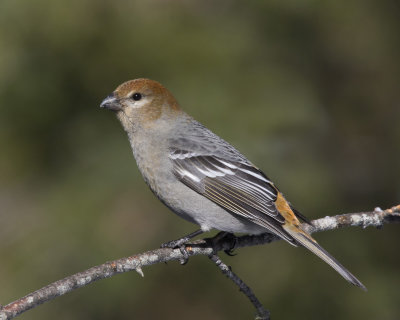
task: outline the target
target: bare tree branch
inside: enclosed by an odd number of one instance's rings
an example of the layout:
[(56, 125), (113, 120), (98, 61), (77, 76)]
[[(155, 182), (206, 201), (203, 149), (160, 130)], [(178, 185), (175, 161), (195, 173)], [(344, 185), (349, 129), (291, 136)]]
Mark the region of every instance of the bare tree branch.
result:
[[(60, 296), (98, 280), (110, 277), (116, 274), (134, 270), (143, 276), (142, 268), (154, 264), (174, 260), (180, 260), (184, 258), (179, 249), (162, 248), (108, 262), (57, 281), (4, 306), (0, 306), (0, 320), (11, 319), (22, 313), (54, 298)], [(312, 221), (312, 225), (303, 224), (303, 228), (311, 233), (336, 229), (349, 226), (360, 226), (364, 228), (371, 226), (380, 228), (386, 223), (400, 222), (400, 204), (387, 210), (382, 210), (378, 208), (371, 212), (352, 213), (323, 218)], [(260, 318), (265, 319), (269, 319), (269, 312), (264, 308), (245, 283), (235, 275), (239, 281), (235, 281), (229, 274), (233, 274), (229, 267), (222, 263), (218, 256), (214, 255), (219, 251), (224, 250), (230, 250), (232, 246), (232, 242), (223, 238), (220, 242), (212, 242), (205, 240), (198, 240), (186, 245), (186, 249), (189, 255), (205, 255), (211, 258), (229, 278), (233, 280), (248, 297), (256, 308)], [(237, 238), (235, 248), (266, 244), (280, 239), (278, 237), (270, 234), (265, 234), (256, 236), (244, 236)], [(247, 294), (243, 288), (248, 288), (251, 294)]]
[(264, 307), (255, 295), (250, 287), (233, 272), (230, 267), (225, 264), (218, 256), (214, 254), (209, 257), (211, 261), (213, 261), (221, 270), (223, 274), (224, 274), (230, 279), (239, 287), (240, 291), (244, 293), (249, 299), (252, 304), (253, 304), (257, 311), (258, 317), (259, 320), (270, 320), (270, 312), (264, 308)]

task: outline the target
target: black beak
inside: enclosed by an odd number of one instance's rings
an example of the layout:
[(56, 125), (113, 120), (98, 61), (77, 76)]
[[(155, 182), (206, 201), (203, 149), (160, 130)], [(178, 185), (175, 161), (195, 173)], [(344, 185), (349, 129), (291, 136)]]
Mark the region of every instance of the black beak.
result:
[(100, 105), (101, 108), (105, 108), (116, 112), (122, 110), (122, 107), (119, 100), (113, 95), (115, 94), (111, 94), (104, 99)]

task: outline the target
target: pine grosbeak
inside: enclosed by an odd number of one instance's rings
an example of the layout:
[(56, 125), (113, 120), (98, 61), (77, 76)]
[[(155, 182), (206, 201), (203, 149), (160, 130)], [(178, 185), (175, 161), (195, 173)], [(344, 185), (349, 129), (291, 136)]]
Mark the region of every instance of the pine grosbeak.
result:
[(299, 219), (307, 221), (299, 212), (295, 210), (269, 178), (236, 149), (184, 112), (170, 92), (158, 82), (147, 79), (137, 79), (123, 83), (101, 103), (101, 107), (115, 112), (127, 134), (139, 169), (153, 193), (168, 207), (179, 216), (200, 226), (200, 230), (184, 238), (183, 243), (194, 236), (211, 229), (215, 229), (231, 233), (239, 233), (258, 234), (268, 232), (276, 235), (294, 246), (302, 245), (324, 260), (349, 282), (365, 290), (365, 286), (323, 248), (306, 232), (302, 229)]

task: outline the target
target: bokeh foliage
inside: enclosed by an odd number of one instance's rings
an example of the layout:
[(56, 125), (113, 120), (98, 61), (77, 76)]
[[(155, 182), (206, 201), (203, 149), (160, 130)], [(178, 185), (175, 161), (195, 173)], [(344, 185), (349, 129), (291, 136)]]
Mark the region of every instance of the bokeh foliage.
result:
[[(50, 282), (108, 260), (155, 248), (161, 243), (195, 230), (195, 226), (180, 220), (160, 204), (145, 186), (135, 166), (125, 134), (112, 113), (99, 109), (99, 104), (120, 82), (139, 77), (147, 77), (160, 81), (174, 93), (185, 110), (236, 146), (271, 177), (297, 208), (311, 218), (394, 205), (400, 200), (400, 127), (399, 84), (400, 76), (399, 5), (397, 1), (213, 1), (140, 1), (72, 0), (67, 2), (44, 0), (1, 0), (0, 8), (0, 303), (4, 304)], [(382, 230), (341, 230), (316, 236), (323, 246), (353, 271), (369, 288), (368, 294), (351, 287), (328, 267), (301, 249), (294, 249), (284, 243), (240, 250), (237, 257), (223, 257), (248, 283), (277, 319), (399, 319), (399, 226), (387, 226)], [(80, 290), (26, 313), (20, 319), (249, 319), (253, 313), (252, 307), (205, 257), (195, 257), (184, 267), (171, 263), (144, 269), (144, 280), (134, 273), (121, 275)]]

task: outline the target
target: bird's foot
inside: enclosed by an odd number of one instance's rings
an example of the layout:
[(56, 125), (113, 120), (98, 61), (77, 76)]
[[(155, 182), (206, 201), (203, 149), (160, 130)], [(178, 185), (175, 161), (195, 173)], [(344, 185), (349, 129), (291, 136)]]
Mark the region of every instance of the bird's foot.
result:
[(237, 237), (232, 233), (226, 232), (219, 232), (217, 235), (212, 238), (209, 238), (205, 240), (210, 241), (212, 246), (216, 252), (220, 250), (219, 248), (222, 242), (228, 242), (229, 247), (223, 250), (228, 256), (232, 256), (236, 255), (234, 251), (237, 245), (238, 241)]
[(186, 265), (189, 259), (189, 255), (186, 249), (185, 243), (189, 240), (185, 238), (181, 238), (181, 239), (174, 240), (161, 244), (161, 248), (168, 248), (175, 249), (179, 249), (182, 255), (181, 259), (179, 260), (181, 265)]
[(203, 232), (202, 230), (198, 230), (186, 236), (176, 240), (169, 241), (165, 243), (161, 244), (161, 248), (164, 248), (179, 249), (182, 255), (182, 257), (180, 260), (180, 265), (184, 265), (188, 262), (189, 256), (188, 252), (187, 252), (185, 244), (193, 238)]
[(164, 248), (169, 248), (173, 249), (181, 247), (188, 241), (191, 240), (186, 238), (188, 237), (183, 237), (183, 238), (166, 242), (160, 245), (162, 246), (159, 247)]

